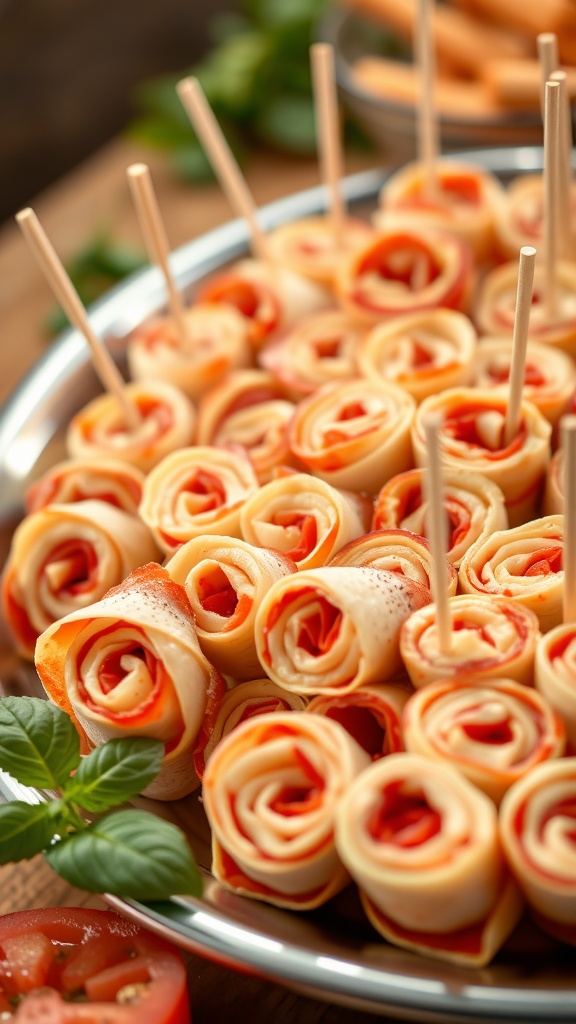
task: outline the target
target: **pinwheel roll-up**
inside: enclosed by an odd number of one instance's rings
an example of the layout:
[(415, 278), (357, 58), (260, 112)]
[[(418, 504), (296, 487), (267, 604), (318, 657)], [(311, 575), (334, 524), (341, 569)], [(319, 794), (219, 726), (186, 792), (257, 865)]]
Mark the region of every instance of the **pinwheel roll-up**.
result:
[(338, 488), (374, 495), (390, 477), (413, 466), (410, 433), (416, 406), (414, 400), (405, 390), (389, 383), (358, 379), (337, 385), (326, 385), (298, 405), (290, 430), (290, 444), (293, 454), (310, 472)]
[[(537, 264), (535, 268), (534, 286), (529, 325), (529, 339), (552, 345), (564, 351), (574, 358), (576, 357), (576, 262), (559, 261), (556, 266), (556, 310), (554, 316), (550, 317), (545, 299), (545, 267)], [(491, 271), (485, 277), (479, 290), (475, 306), (474, 318), (481, 334), (491, 336), (512, 336), (514, 323), (517, 291), (518, 260), (502, 265)]]
[(260, 605), (255, 624), (256, 647), (262, 667), (270, 678), (288, 691), (307, 695), (322, 693), (339, 695), (357, 689), (359, 685), (390, 680), (401, 667), (398, 642), (401, 624), (415, 609), (420, 608), (430, 600), (429, 590), (403, 576), (370, 568), (342, 567), (327, 567), (299, 572), (274, 584)]
[(489, 962), (518, 922), (523, 903), (506, 869), (499, 842), (497, 812), (493, 802), (452, 767), (414, 754), (398, 753), (377, 761), (353, 780), (340, 802), (336, 818), (336, 845), (341, 858), (359, 887), (363, 903), (372, 924), (388, 941), (451, 962), (482, 966)]
[(197, 399), (232, 369), (250, 364), (252, 353), (248, 340), (248, 327), (245, 318), (231, 306), (196, 305), (184, 312), (185, 337), (182, 337), (173, 318), (158, 319), (144, 325), (129, 338), (127, 350), (128, 364), (131, 378), (137, 380), (165, 380), (177, 386), (192, 399)]
[(101, 501), (89, 500), (72, 504), (52, 505), (31, 514), (21, 522), (14, 535), (2, 579), (2, 598), (4, 613), (16, 647), (23, 657), (33, 659), (36, 638), (55, 621), (100, 599), (110, 588), (119, 584), (139, 565), (158, 558), (159, 552), (148, 528), (134, 516)]
[(348, 883), (349, 877), (336, 852), (334, 841), (334, 816), (343, 794), (352, 780), (369, 762), (368, 756), (339, 724), (323, 717), (292, 712), (261, 715), (241, 725), (221, 741), (210, 757), (203, 780), (203, 802), (212, 831), (213, 843), (213, 873), (220, 882), (241, 894), (292, 909), (308, 910), (320, 906)]
[(505, 678), (493, 678), (486, 684), (458, 678), (451, 680), (441, 680), (424, 687), (410, 698), (405, 708), (402, 723), (407, 751), (435, 760), (450, 763), (498, 804), (506, 791), (512, 784), (542, 761), (563, 756), (566, 736), (561, 718), (536, 690)]
[(337, 233), (331, 218), (324, 216), (311, 216), (280, 225), (267, 234), (267, 240), (272, 258), (301, 275), (330, 287), (332, 286), (344, 254), (355, 251), (365, 245), (374, 233), (373, 227), (367, 222), (347, 217), (343, 224), (341, 233)]
[(206, 394), (200, 404), (198, 413), (197, 444), (224, 446), (228, 444), (241, 445), (250, 458), (259, 481), (263, 483), (270, 479), (276, 467), (283, 465), (292, 465), (294, 460), (289, 448), (288, 427), (296, 410), (293, 403), (287, 399), (283, 387), (272, 374), (261, 370), (240, 370), (230, 374)]
[[(352, 541), (339, 551), (329, 564), (333, 566), (367, 566), (378, 569), (399, 573), (431, 590), (432, 558), (429, 543), (425, 538), (404, 530), (389, 529), (391, 530), (375, 530)], [(458, 578), (456, 570), (446, 558), (445, 571), (450, 597), (456, 593)]]
[(140, 512), (141, 517), (149, 527), (165, 554), (172, 554), (181, 545), (195, 537), (210, 534), (238, 536), (240, 508), (249, 495), (257, 491), (258, 483), (251, 463), (241, 449), (196, 446), (179, 450), (166, 457), (146, 478)]
[(515, 526), (531, 518), (535, 513), (550, 457), (551, 426), (531, 402), (523, 401), (521, 408), (521, 425), (518, 435), (507, 445), (504, 438), (507, 404), (507, 398), (489, 389), (460, 388), (452, 389), (427, 399), (418, 407), (412, 430), (414, 456), (417, 466), (426, 466), (426, 453), (424, 425), (427, 416), (433, 414), (440, 415), (439, 439), (443, 464), (450, 469), (472, 469), (498, 484), (504, 494), (510, 525)]
[(194, 763), (197, 775), (202, 780), (206, 765), (212, 752), (221, 740), (245, 721), (264, 714), (273, 714), (306, 710), (306, 699), (296, 694), (290, 694), (265, 677), (239, 683), (226, 692), (206, 714), (201, 734), (205, 743), (197, 747), (194, 756)]
[(258, 349), (278, 331), (288, 327), (297, 320), (320, 309), (326, 308), (332, 304), (330, 293), (324, 288), (286, 267), (281, 267), (271, 262), (245, 259), (209, 278), (200, 286), (196, 299), (197, 303), (233, 306), (242, 314), (247, 323), (249, 341), (254, 349)]
[(563, 516), (551, 516), (530, 521), (521, 526), (495, 533), (464, 556), (459, 571), (460, 588), (465, 593), (497, 594), (519, 602), (534, 611), (539, 620), (541, 632), (545, 632), (562, 622), (563, 584)]
[(540, 924), (559, 938), (576, 945), (576, 757), (569, 757), (543, 763), (517, 782), (507, 793), (502, 803), (500, 815), (500, 830), (506, 858)]
[(94, 457), (82, 459), (70, 459), (57, 464), (47, 471), (27, 488), (25, 498), (26, 512), (30, 514), (52, 504), (65, 504), (92, 499), (106, 502), (133, 515), (137, 514), (142, 495), (144, 475), (140, 470), (121, 460), (110, 457)]
[(306, 709), (309, 713), (326, 716), (340, 723), (370, 756), (374, 760), (404, 750), (401, 722), (402, 711), (412, 691), (411, 686), (396, 682), (364, 685), (349, 693), (337, 696), (320, 694), (311, 700)]
[(259, 353), (258, 362), (280, 382), (292, 400), (297, 401), (311, 393), (324, 384), (347, 380), (357, 375), (357, 351), (365, 328), (360, 327), (340, 310), (327, 310), (312, 315), (300, 321), (274, 341), (265, 346)]
[[(525, 245), (541, 246), (544, 241), (544, 180), (542, 174), (527, 174), (516, 178), (508, 184), (505, 194), (505, 202), (501, 205), (500, 215), (495, 225), (498, 247), (506, 259), (512, 260), (518, 257), (519, 249)], [(574, 223), (576, 211), (576, 187), (571, 187), (571, 219)], [(574, 256), (574, 251), (565, 255)]]
[[(444, 469), (443, 475), (444, 495), (444, 507), (448, 522), (448, 545), (447, 558), (457, 570), (465, 553), (476, 543), (480, 543), (494, 532), (508, 528), (508, 520), (503, 493), (498, 485), (481, 474), (457, 469)], [(426, 535), (427, 502), (423, 494), (424, 469), (416, 469), (395, 476), (385, 484), (376, 499), (372, 528), (376, 531), (398, 528), (422, 536)]]
[(327, 564), (335, 554), (351, 540), (364, 534), (369, 527), (372, 506), (368, 499), (350, 492), (340, 491), (318, 478), (302, 473), (296, 473), (283, 476), (263, 486), (247, 500), (240, 514), (240, 528), (243, 538), (253, 545), (271, 548), (290, 557), (300, 570), (320, 567)]
[(434, 681), (446, 678), (472, 677), (481, 680), (503, 677), (510, 678), (524, 685), (533, 685), (536, 643), (541, 634), (537, 617), (530, 609), (507, 598), (464, 594), (450, 598), (450, 611), (452, 628), (450, 652), (443, 652), (440, 648), (435, 607), (431, 604), (411, 615), (402, 626), (400, 633), (400, 649), (403, 662), (413, 685), (418, 689)]
[(126, 395), (133, 401), (141, 415), (141, 423), (137, 429), (129, 429), (114, 395), (103, 394), (84, 407), (70, 422), (66, 435), (66, 446), (70, 457), (113, 456), (131, 464), (146, 473), (169, 453), (193, 442), (196, 417), (195, 409), (188, 398), (180, 389), (167, 382), (147, 380), (126, 385)]
[[(533, 403), (554, 427), (565, 412), (576, 385), (576, 365), (566, 353), (549, 345), (531, 341), (527, 348), (523, 393), (524, 397)], [(507, 397), (509, 389), (509, 380), (512, 357), (512, 338), (482, 338), (476, 350), (472, 382), (474, 386), (483, 389), (493, 388)]]
[(374, 327), (363, 337), (358, 350), (358, 367), (361, 374), (369, 379), (381, 379), (391, 381), (403, 387), (418, 401), (447, 388), (468, 384), (471, 379), (472, 363), (476, 347), (477, 335), (471, 321), (463, 314), (451, 309), (437, 308), (394, 318), (390, 323), (385, 322)]
[(565, 623), (554, 628), (539, 640), (536, 648), (535, 671), (535, 686), (553, 708), (562, 716), (571, 752), (576, 754), (576, 625), (572, 623)]
[(166, 570), (173, 580), (184, 587), (194, 615), (199, 643), (204, 654), (219, 672), (236, 680), (251, 679), (261, 672), (254, 639), (254, 624), (257, 610), (263, 598), (274, 582), (296, 571), (296, 567), (292, 560), (274, 551), (256, 547), (234, 537), (201, 535), (183, 545), (166, 564)]
[(406, 164), (388, 179), (380, 193), (380, 209), (373, 218), (378, 228), (407, 225), (441, 228), (459, 237), (471, 247), (477, 260), (481, 262), (493, 254), (495, 239), (496, 225), (505, 201), (505, 189), (497, 178), (485, 169), (445, 159), (436, 162), (434, 173), (434, 189), (431, 195), (426, 168), (422, 161)]
[(48, 696), (72, 717), (92, 748), (114, 738), (133, 735), (150, 737), (164, 741), (165, 753), (160, 773), (145, 791), (146, 796), (174, 800), (189, 793), (198, 783), (192, 762), (192, 753), (208, 703), (225, 687), (222, 680), (203, 656), (196, 637), (192, 614), (183, 589), (171, 581), (163, 567), (152, 563), (135, 570), (120, 586), (109, 591), (102, 600), (61, 619), (40, 636), (36, 649), (36, 667)]
[(472, 254), (468, 246), (456, 237), (445, 232), (406, 226), (377, 234), (372, 242), (342, 262), (336, 285), (337, 296), (342, 307), (354, 317), (365, 323), (377, 323), (381, 320), (409, 313), (433, 309), (441, 306), (466, 311), (472, 286)]
[(563, 515), (565, 506), (564, 499), (564, 468), (563, 453), (560, 447), (552, 456), (547, 471), (542, 506), (544, 514), (548, 516), (553, 515)]

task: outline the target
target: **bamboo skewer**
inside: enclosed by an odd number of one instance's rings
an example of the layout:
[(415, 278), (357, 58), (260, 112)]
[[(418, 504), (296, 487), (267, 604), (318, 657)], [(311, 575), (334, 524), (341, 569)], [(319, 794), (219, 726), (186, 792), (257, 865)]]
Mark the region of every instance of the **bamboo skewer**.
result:
[(452, 621), (449, 601), (448, 578), (446, 567), (446, 556), (448, 548), (447, 523), (444, 505), (444, 494), (439, 433), (441, 421), (438, 415), (429, 415), (423, 424), (426, 442), (427, 456), (427, 467), (424, 479), (427, 502), (427, 532), (432, 554), (431, 580), (432, 584), (432, 596), (435, 607), (439, 649), (442, 654), (447, 655), (451, 653), (452, 645)]
[(253, 250), (256, 257), (263, 260), (268, 260), (269, 256), (266, 238), (258, 222), (255, 203), (245, 180), (206, 98), (199, 81), (195, 78), (189, 77), (180, 81), (177, 86), (179, 97), (211, 162), (220, 184), (236, 214), (246, 219), (250, 229)]
[(435, 68), (434, 40), (432, 26), (434, 0), (418, 0), (418, 16), (415, 23), (414, 47), (420, 72), (420, 97), (417, 106), (417, 132), (418, 154), (424, 170), (424, 191), (430, 197), (435, 197), (438, 191), (436, 164), (439, 150), (438, 135), (438, 124), (435, 107), (434, 88), (436, 75)]
[(513, 341), (507, 410), (504, 431), (504, 442), (507, 446), (518, 434), (521, 424), (521, 407), (525, 374), (526, 356), (528, 337), (529, 321), (533, 291), (534, 268), (536, 253), (536, 249), (530, 246), (524, 246), (520, 250), (516, 305), (513, 334)]
[(560, 130), (560, 109), (559, 98), (560, 86), (558, 82), (548, 81), (546, 85), (546, 95), (544, 129), (544, 214), (545, 246), (545, 300), (548, 319), (553, 320), (557, 311), (557, 291), (556, 268), (558, 253), (559, 218), (558, 197)]
[(128, 167), (127, 176), (145, 243), (150, 260), (158, 266), (163, 273), (167, 287), (170, 312), (175, 322), (181, 343), (185, 345), (187, 338), (184, 304), (169, 267), (169, 246), (165, 229), (157, 202), (149, 169), (146, 164), (138, 163)]
[(564, 548), (563, 557), (564, 579), (563, 602), (563, 621), (567, 622), (576, 622), (576, 416), (570, 415), (563, 418), (561, 422), (561, 434), (563, 458), (564, 522)]
[(123, 412), (128, 427), (133, 430), (138, 429), (142, 421), (140, 413), (134, 403), (130, 401), (125, 392), (125, 382), (111, 356), (91, 327), (86, 311), (71, 280), (43, 229), (34, 211), (29, 207), (16, 214), (16, 219), (33, 253), (55, 296), (73, 326), (83, 334), (89, 346), (95, 370), (105, 390), (115, 396)]
[(329, 44), (319, 43), (311, 46), (311, 61), (316, 120), (316, 127), (322, 180), (328, 190), (329, 200), (329, 214), (332, 223), (337, 246), (342, 249), (346, 214), (346, 209), (342, 191), (343, 164), (337, 98), (335, 85), (334, 54), (333, 48)]

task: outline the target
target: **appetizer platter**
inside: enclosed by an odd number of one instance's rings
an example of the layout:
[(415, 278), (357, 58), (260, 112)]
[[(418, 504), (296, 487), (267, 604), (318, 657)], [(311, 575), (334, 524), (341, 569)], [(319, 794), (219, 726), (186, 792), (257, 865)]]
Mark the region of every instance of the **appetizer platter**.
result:
[[(190, 789), (176, 764), (168, 778), (171, 799), (158, 801), (156, 790), (134, 802), (185, 828), (205, 879), (202, 899), (175, 896), (168, 902), (145, 902), (108, 896), (109, 902), (122, 913), (186, 947), (227, 965), (280, 981), (305, 993), (369, 1011), (430, 1020), (572, 1021), (576, 996), (573, 948), (549, 936), (525, 916), (490, 963), (482, 966), (434, 958), (385, 942), (368, 921), (378, 922), (381, 912), (367, 896), (363, 910), (355, 887), (344, 888), (323, 905), (312, 904), (299, 914), (283, 907), (294, 906), (290, 900), (277, 906), (243, 897), (211, 875), (210, 830), (197, 791), (181, 799), (178, 786), (186, 793)], [(69, 331), (56, 343), (13, 395), (0, 415), (0, 516), (4, 556), (11, 550), (11, 535), (24, 514), (42, 515), (42, 487), (29, 488), (51, 468), (63, 463), (70, 421), (78, 423), (78, 412), (100, 392), (84, 341), (78, 331)], [(147, 270), (113, 292), (91, 311), (91, 324), (122, 366), (147, 354), (130, 352), (129, 343), (137, 329), (164, 309), (165, 288), (156, 270)], [(185, 297), (200, 297), (248, 252), (250, 234), (245, 223), (237, 220), (185, 246), (172, 256), (174, 279)], [(369, 464), (361, 483), (341, 478), (342, 470), (323, 466), (313, 477), (315, 502), (320, 506), (331, 489), (379, 494), (372, 529), (398, 534), (407, 524), (409, 501), (398, 511), (398, 500), (380, 487)], [(434, 697), (444, 706), (448, 695), (463, 701), (447, 671), (442, 671), (412, 698), (414, 711), (407, 721), (416, 750), (432, 743), (439, 730), (427, 732), (426, 715), (437, 721)], [(541, 170), (543, 151), (536, 149), (472, 151), (465, 158), (505, 183), (520, 174)], [(42, 695), (42, 688), (23, 644), (19, 655), (3, 624), (1, 690), (4, 695)], [(326, 209), (326, 190), (319, 188), (278, 201), (259, 212), (264, 232), (323, 214)], [(250, 486), (243, 500), (250, 510), (235, 558), (248, 556), (248, 529), (270, 535), (264, 505), (275, 500), (268, 466), (260, 465), (260, 488)], [(360, 223), (369, 221), (385, 179), (378, 171), (343, 180), (343, 195), (349, 210)], [(537, 690), (523, 687), (525, 667), (521, 654), (514, 666), (514, 679), (499, 685), (511, 715), (549, 715)], [(448, 479), (454, 505), (486, 503), (494, 524), (485, 539), (506, 527), (499, 489), (489, 484), (485, 495), (478, 496), (472, 485), (466, 500), (467, 475), (461, 471)], [(185, 581), (189, 572), (183, 555), (205, 531), (193, 533), (180, 548), (182, 538), (157, 526), (153, 507), (147, 522), (164, 557), (172, 563), (172, 580)], [(224, 675), (256, 682), (258, 664), (266, 664), (267, 648), (254, 651), (242, 641), (235, 665), (212, 639), (211, 660)], [(349, 592), (350, 566), (358, 566), (358, 537), (368, 529), (362, 503), (351, 504), (358, 523), (350, 538), (341, 535), (332, 573)], [(404, 587), (405, 611), (418, 628), (419, 589), (429, 585), (428, 549), (412, 534), (417, 568), (416, 578)], [(477, 599), (512, 623), (535, 616), (504, 598), (485, 595)], [(298, 460), (286, 480), (317, 469), (318, 457), (302, 432), (298, 436)], [(308, 407), (315, 392), (314, 367), (307, 375), (290, 376), (286, 387), (297, 391), (301, 407)], [(127, 504), (147, 500), (136, 497), (145, 487), (137, 472), (117, 486)], [(213, 444), (213, 423), (222, 428), (222, 405), (215, 411), (203, 409), (201, 420), (206, 435), (197, 444)], [(0, 790), (6, 798), (40, 799), (37, 793), (26, 794), (9, 775), (0, 773)], [(323, 579), (308, 550), (301, 553), (300, 572), (310, 586)], [(279, 559), (264, 569), (276, 574), (262, 603), (263, 616), (271, 593), (294, 577), (283, 574)], [(449, 575), (449, 593), (455, 594), (457, 569), (466, 561), (463, 549), (452, 538), (454, 553)], [(285, 386), (283, 353), (270, 347), (263, 374), (275, 370)], [(318, 715), (296, 715), (304, 747), (317, 728)], [(420, 471), (399, 465), (390, 475), (411, 477), (401, 485), (413, 492), (422, 482), (412, 477)], [(299, 694), (290, 694), (290, 679), (275, 680), (274, 697), (279, 689), (299, 712)], [(339, 751), (341, 729), (331, 726), (318, 742)], [(355, 801), (351, 796), (342, 812), (342, 827), (349, 816), (348, 838), (354, 834), (353, 814)], [(379, 765), (395, 771), (394, 747), (390, 745)], [(361, 755), (342, 751), (329, 754), (343, 766)], [(373, 569), (354, 569), (367, 588), (373, 585)], [(390, 701), (390, 721), (401, 713), (406, 697), (396, 695), (397, 707)], [(342, 844), (341, 860), (356, 860), (347, 838)], [(109, 597), (102, 600), (100, 614), (104, 619), (112, 614)], [(410, 674), (415, 687), (422, 664), (416, 658)], [(274, 622), (263, 633), (271, 649), (274, 645)], [(369, 565), (380, 559), (393, 556), (378, 551), (369, 555)], [(350, 273), (366, 277), (366, 267), (350, 265)], [(290, 716), (283, 712), (278, 717), (279, 726), (289, 728)], [(214, 471), (214, 465), (203, 461), (198, 472)], [(213, 768), (209, 767), (206, 792), (212, 789)], [(209, 537), (216, 558), (219, 536)], [(132, 611), (124, 600), (124, 616), (129, 622)], [(226, 854), (220, 850), (221, 870), (226, 871)], [(479, 817), (489, 801), (479, 797)], [(275, 408), (286, 398), (271, 394)], [(413, 752), (408, 760), (417, 764), (422, 754)], [(416, 723), (416, 704), (426, 705)], [(217, 762), (205, 747), (204, 761)], [(319, 692), (312, 682), (305, 698)], [(508, 825), (510, 847), (514, 845), (513, 829)], [(480, 691), (489, 704), (488, 686)], [(356, 304), (361, 290), (351, 289)], [(251, 728), (262, 730), (255, 716)], [(261, 730), (255, 744), (266, 741)], [(242, 401), (233, 407), (236, 414), (242, 410)], [(193, 765), (200, 776), (205, 765)], [(456, 601), (472, 600), (464, 593)], [(533, 767), (530, 778), (543, 768)], [(187, 652), (191, 665), (196, 654)], [(48, 529), (45, 519), (38, 530)]]

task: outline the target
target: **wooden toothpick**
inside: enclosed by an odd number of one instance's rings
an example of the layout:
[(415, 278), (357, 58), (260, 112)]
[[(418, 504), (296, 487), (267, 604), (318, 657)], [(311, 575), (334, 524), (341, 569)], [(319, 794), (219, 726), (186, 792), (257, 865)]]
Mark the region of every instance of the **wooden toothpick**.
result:
[(169, 246), (164, 225), (156, 198), (149, 169), (146, 164), (138, 163), (128, 167), (127, 176), (149, 258), (161, 269), (167, 286), (169, 307), (182, 343), (185, 344), (187, 337), (185, 318), (185, 307), (169, 266)]
[(560, 126), (560, 86), (558, 82), (548, 81), (545, 88), (544, 153), (544, 218), (545, 240), (545, 299), (547, 318), (553, 321), (557, 310), (557, 289), (556, 270), (558, 254), (559, 218), (558, 189), (559, 180)]
[(433, 197), (438, 193), (438, 184), (436, 166), (439, 149), (438, 136), (438, 124), (434, 96), (436, 72), (435, 67), (434, 39), (432, 21), (434, 10), (434, 0), (418, 0), (417, 17), (415, 23), (415, 31), (414, 46), (420, 74), (420, 98), (417, 107), (417, 135), (418, 155), (424, 169), (424, 187), (427, 195)]
[(115, 396), (123, 412), (127, 424), (130, 429), (137, 429), (142, 422), (140, 413), (135, 404), (128, 399), (125, 390), (125, 382), (110, 354), (92, 329), (85, 309), (72, 282), (41, 225), (34, 211), (29, 207), (16, 214), (16, 219), (33, 253), (55, 296), (73, 326), (83, 334), (89, 345), (94, 367), (105, 390)]
[(424, 476), (427, 504), (428, 539), (430, 543), (432, 559), (431, 575), (432, 595), (435, 607), (439, 647), (441, 653), (445, 655), (450, 654), (452, 647), (452, 623), (449, 599), (447, 566), (446, 562), (448, 546), (447, 525), (444, 503), (444, 490), (439, 435), (442, 418), (438, 415), (430, 414), (423, 423), (427, 454), (427, 467)]
[(343, 167), (339, 117), (335, 82), (334, 53), (332, 46), (323, 42), (311, 46), (311, 59), (316, 121), (316, 129), (322, 180), (328, 190), (329, 200), (329, 213), (338, 247), (342, 247), (346, 213), (342, 190)]
[(245, 180), (216, 119), (197, 78), (189, 77), (180, 81), (176, 87), (182, 103), (210, 160), (222, 188), (236, 214), (246, 219), (250, 228), (253, 251), (258, 259), (269, 260), (268, 246), (266, 238), (258, 222), (255, 203)]
[(525, 246), (520, 249), (516, 306), (514, 324), (508, 400), (504, 431), (504, 444), (508, 446), (518, 434), (521, 424), (521, 408), (524, 384), (530, 313), (532, 301), (535, 257), (536, 249), (530, 246)]
[(563, 602), (563, 616), (564, 622), (576, 622), (576, 415), (564, 416), (560, 425), (563, 466), (564, 513), (563, 528), (564, 542), (563, 559), (564, 579)]

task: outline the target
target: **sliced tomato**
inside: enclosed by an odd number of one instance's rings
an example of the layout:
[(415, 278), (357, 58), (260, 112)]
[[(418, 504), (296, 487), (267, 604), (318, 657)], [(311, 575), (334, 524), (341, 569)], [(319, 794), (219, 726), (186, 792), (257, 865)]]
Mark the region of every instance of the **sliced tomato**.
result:
[(4, 1013), (11, 1012), (15, 1024), (32, 1024), (41, 1020), (49, 1024), (139, 1024), (190, 1024), (185, 968), (178, 950), (171, 944), (110, 911), (95, 911), (78, 908), (46, 908), (7, 915), (0, 919), (0, 1000)]

